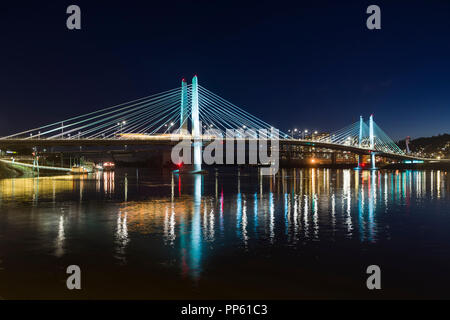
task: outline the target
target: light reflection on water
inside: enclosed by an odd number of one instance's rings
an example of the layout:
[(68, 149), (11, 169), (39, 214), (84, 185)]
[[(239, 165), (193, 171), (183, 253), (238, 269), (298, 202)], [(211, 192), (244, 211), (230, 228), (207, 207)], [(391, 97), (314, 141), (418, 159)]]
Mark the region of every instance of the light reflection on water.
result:
[[(148, 251), (146, 240), (168, 252), (167, 259), (175, 257), (179, 274), (194, 280), (200, 279), (209, 257), (220, 254), (221, 248), (226, 247), (249, 252), (262, 246), (298, 248), (312, 242), (328, 242), (345, 241), (374, 244), (380, 241), (389, 241), (393, 236), (390, 226), (393, 216), (402, 215), (408, 225), (408, 215), (433, 207), (449, 208), (449, 174), (443, 171), (367, 171), (316, 169), (299, 169), (283, 170), (275, 177), (243, 172), (211, 172), (207, 175), (178, 175), (167, 172), (154, 174), (133, 169), (125, 172), (108, 172), (78, 177), (64, 176), (0, 180), (0, 223), (20, 226), (22, 231), (40, 234), (33, 247), (53, 246), (54, 257), (62, 258), (79, 250), (70, 239), (74, 237), (82, 238), (88, 231), (96, 233), (113, 248), (113, 257), (120, 265), (127, 265), (129, 256), (142, 251)], [(18, 244), (16, 253), (26, 252), (28, 244)], [(2, 239), (12, 236), (3, 228), (0, 232)], [(92, 221), (89, 215), (98, 216), (99, 220)], [(7, 260), (8, 256), (2, 253), (1, 260)], [(443, 214), (435, 210), (429, 214)], [(95, 202), (95, 210), (90, 206)]]

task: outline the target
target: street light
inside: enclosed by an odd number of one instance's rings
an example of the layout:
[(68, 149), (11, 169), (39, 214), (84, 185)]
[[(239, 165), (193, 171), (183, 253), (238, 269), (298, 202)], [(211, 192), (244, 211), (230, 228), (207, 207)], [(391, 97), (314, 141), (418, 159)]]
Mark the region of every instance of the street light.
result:
[(295, 134), (297, 131), (298, 130), (294, 128), (292, 129), (287, 130), (290, 132), (291, 136), (291, 138), (295, 138)]
[(289, 133), (292, 139), (295, 138), (295, 134), (297, 134), (302, 133), (296, 128), (292, 128), (294, 129), (288, 129), (288, 133)]
[(123, 127), (126, 123), (126, 121), (123, 121), (116, 124), (119, 126), (120, 126), (120, 133), (123, 133)]
[(316, 129), (314, 132), (315, 137), (313, 138), (312, 136), (312, 141), (313, 139), (316, 140), (317, 138), (318, 131)]

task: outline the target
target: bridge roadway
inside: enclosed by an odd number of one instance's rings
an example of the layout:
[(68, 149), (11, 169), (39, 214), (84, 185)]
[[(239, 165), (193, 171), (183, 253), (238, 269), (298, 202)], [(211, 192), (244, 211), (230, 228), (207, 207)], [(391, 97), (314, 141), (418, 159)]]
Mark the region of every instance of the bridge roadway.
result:
[[(38, 147), (42, 148), (61, 147), (78, 147), (97, 146), (101, 147), (124, 146), (132, 146), (165, 145), (172, 146), (177, 144), (180, 140), (173, 140), (170, 135), (161, 135), (159, 136), (149, 136), (144, 139), (126, 139), (122, 138), (102, 139), (32, 139), (28, 138), (24, 139), (0, 139), (0, 149), (17, 148), (29, 148)], [(280, 146), (284, 145), (322, 148), (337, 151), (346, 151), (361, 155), (370, 155), (373, 151), (379, 156), (397, 160), (420, 160), (426, 162), (446, 162), (449, 160), (442, 160), (422, 158), (416, 156), (391, 153), (368, 149), (355, 146), (308, 140), (290, 139), (280, 139)], [(230, 139), (238, 142), (244, 140), (248, 141), (252, 139)], [(211, 137), (201, 140), (207, 143), (211, 141)], [(229, 139), (224, 138), (225, 141)]]

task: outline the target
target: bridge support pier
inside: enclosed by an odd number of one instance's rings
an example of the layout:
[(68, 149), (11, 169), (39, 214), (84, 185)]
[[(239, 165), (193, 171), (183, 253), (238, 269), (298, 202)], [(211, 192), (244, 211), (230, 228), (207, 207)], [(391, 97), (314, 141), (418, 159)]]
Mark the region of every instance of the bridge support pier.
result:
[(376, 165), (376, 153), (372, 152), (371, 155), (371, 167), (372, 165), (371, 169), (373, 170), (377, 170)]
[(331, 155), (332, 165), (336, 165), (336, 162), (337, 156), (336, 152), (333, 152)]
[(39, 158), (36, 154), (33, 158), (33, 168), (32, 166), (33, 176), (35, 171), (36, 173), (37, 171), (38, 177), (39, 175), (39, 170), (40, 172), (39, 165)]
[(358, 154), (357, 156), (358, 164), (357, 162), (357, 167), (354, 169), (359, 170), (361, 169), (361, 155)]

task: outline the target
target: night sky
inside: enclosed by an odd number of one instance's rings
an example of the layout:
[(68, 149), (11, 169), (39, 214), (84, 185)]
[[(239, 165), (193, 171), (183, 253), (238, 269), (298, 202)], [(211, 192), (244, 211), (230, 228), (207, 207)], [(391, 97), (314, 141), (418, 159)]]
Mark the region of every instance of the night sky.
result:
[[(5, 135), (177, 87), (182, 77), (198, 75), (200, 84), (269, 123), (285, 131), (290, 128), (333, 131), (357, 121), (362, 113), (367, 118), (372, 112), (379, 126), (393, 138), (429, 136), (450, 131), (450, 1), (298, 1), (293, 2), (269, 1), (116, 1), (40, 1), (0, 3), (0, 135)], [(82, 13), (82, 31), (69, 31), (66, 27), (66, 7), (71, 4), (80, 5)], [(374, 3), (381, 7), (381, 30), (366, 29), (366, 7)]]

